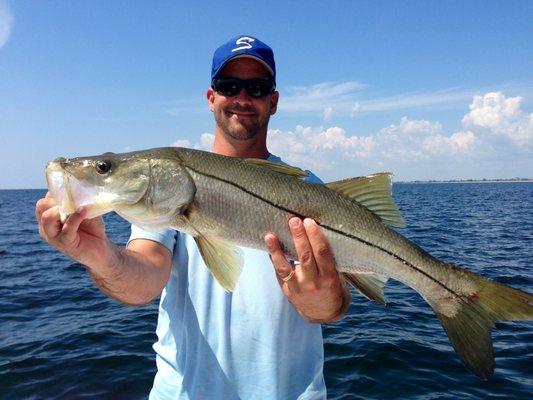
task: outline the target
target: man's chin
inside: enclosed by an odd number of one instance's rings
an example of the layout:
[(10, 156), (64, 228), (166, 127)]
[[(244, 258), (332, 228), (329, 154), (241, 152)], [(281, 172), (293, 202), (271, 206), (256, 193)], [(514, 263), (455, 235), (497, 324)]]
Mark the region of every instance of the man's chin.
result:
[(233, 125), (227, 130), (226, 129), (226, 134), (232, 138), (238, 140), (248, 140), (256, 136), (257, 130), (258, 129), (249, 129), (242, 125), (237, 126)]
[(232, 138), (239, 141), (244, 141), (252, 139), (252, 138), (256, 135), (247, 131), (241, 131), (237, 132), (233, 131), (228, 135)]

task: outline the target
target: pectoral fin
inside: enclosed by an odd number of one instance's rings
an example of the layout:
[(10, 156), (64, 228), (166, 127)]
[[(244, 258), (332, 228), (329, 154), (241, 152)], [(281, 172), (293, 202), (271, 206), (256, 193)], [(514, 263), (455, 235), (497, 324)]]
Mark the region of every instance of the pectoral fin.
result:
[(226, 291), (231, 292), (234, 290), (243, 266), (243, 256), (238, 247), (226, 241), (213, 237), (207, 237), (200, 235), (195, 237), (195, 240), (205, 263), (216, 280)]
[(348, 282), (356, 288), (366, 297), (370, 300), (375, 301), (380, 304), (386, 305), (386, 300), (383, 293), (383, 289), (388, 278), (383, 276), (371, 273), (341, 273), (341, 276)]

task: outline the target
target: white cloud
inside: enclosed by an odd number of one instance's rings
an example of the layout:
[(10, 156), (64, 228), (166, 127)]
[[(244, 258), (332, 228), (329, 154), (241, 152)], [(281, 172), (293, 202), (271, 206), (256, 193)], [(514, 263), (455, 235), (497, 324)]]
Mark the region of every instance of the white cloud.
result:
[(179, 139), (172, 143), (171, 146), (176, 147), (190, 147), (190, 141), (185, 139)]
[(438, 122), (432, 122), (425, 120), (411, 120), (405, 116), (400, 119), (399, 125), (391, 125), (378, 131), (375, 136), (380, 157), (384, 159), (407, 158), (413, 160), (427, 159), (427, 155), (422, 146), (424, 139), (430, 137), (438, 136), (442, 129), (442, 125)]
[(279, 107), (281, 111), (290, 112), (324, 112), (325, 108), (339, 109), (345, 112), (346, 104), (354, 104), (355, 95), (364, 87), (361, 83), (353, 81), (339, 83), (327, 82), (313, 85), (306, 87), (289, 87), (286, 94), (281, 97)]
[(281, 96), (279, 108), (280, 112), (295, 113), (311, 113), (322, 114), (323, 120), (328, 120), (335, 116), (355, 116), (362, 113), (379, 112), (385, 111), (418, 108), (440, 105), (447, 105), (464, 103), (471, 99), (474, 94), (473, 90), (466, 90), (455, 88), (422, 93), (406, 93), (395, 96), (365, 99), (363, 90), (366, 86), (356, 81), (340, 82), (326, 82), (305, 87), (289, 87), (286, 92)]
[(200, 142), (199, 147), (204, 150), (211, 150), (213, 146), (215, 137), (214, 134), (208, 133), (203, 133), (200, 138)]
[(332, 107), (327, 107), (324, 109), (323, 116), (324, 121), (332, 120), (330, 119), (334, 116), (334, 111)]
[(8, 6), (7, 2), (0, 0), (0, 49), (6, 44), (10, 36), (14, 20), (13, 16)]
[(349, 159), (355, 157), (367, 157), (374, 149), (376, 142), (374, 137), (368, 136), (349, 136), (343, 128), (338, 127), (320, 128), (316, 128), (297, 126), (294, 131), (269, 130), (268, 135), (268, 143), (269, 149), (272, 153), (281, 155), (287, 162), (302, 165), (308, 168), (320, 170), (328, 170), (334, 167), (337, 159)]
[(464, 132), (456, 132), (449, 137), (442, 135), (435, 135), (426, 137), (423, 142), (423, 148), (432, 155), (455, 155), (462, 152), (466, 153), (472, 149), (475, 144), (476, 140), (474, 133), (470, 131)]
[(533, 145), (533, 114), (526, 114), (521, 109), (522, 97), (513, 97), (507, 98), (500, 92), (491, 92), (481, 96), (475, 96), (470, 108), (470, 112), (464, 116), (462, 121), (465, 126), (471, 129), (476, 129), (490, 135), (503, 137), (520, 146), (529, 146)]
[[(398, 123), (387, 126), (372, 134), (353, 134), (338, 126), (316, 128), (299, 126), (293, 131), (273, 130), (269, 132), (269, 149), (288, 161), (316, 171), (326, 176), (334, 176), (340, 167), (360, 171), (373, 172), (384, 169), (398, 172), (398, 179), (420, 179), (464, 177), (465, 171), (478, 171), (473, 173), (482, 176), (484, 172), (498, 174), (499, 170), (493, 166), (499, 163), (515, 163), (533, 166), (533, 156), (525, 144), (531, 144), (533, 114), (525, 113), (521, 108), (521, 98), (507, 98), (500, 92), (474, 97), (470, 106), (470, 111), (462, 118), (463, 130), (447, 132), (440, 122), (410, 119), (406, 116), (402, 117)], [(532, 173), (524, 171), (522, 177)], [(487, 172), (490, 166), (492, 172)]]
[(351, 112), (351, 117), (352, 117), (356, 116), (360, 109), (360, 105), (359, 103), (355, 103), (352, 107)]
[(204, 133), (200, 135), (200, 139), (197, 143), (192, 144), (190, 140), (184, 139), (179, 139), (170, 144), (171, 146), (178, 147), (185, 147), (199, 149), (209, 151), (212, 149), (214, 141), (214, 135), (210, 133)]
[(369, 112), (380, 112), (385, 111), (418, 108), (440, 105), (446, 105), (462, 103), (467, 101), (473, 96), (474, 92), (470, 90), (463, 90), (455, 88), (424, 93), (407, 93), (395, 96), (372, 99), (364, 100), (360, 101), (360, 107), (362, 111)]

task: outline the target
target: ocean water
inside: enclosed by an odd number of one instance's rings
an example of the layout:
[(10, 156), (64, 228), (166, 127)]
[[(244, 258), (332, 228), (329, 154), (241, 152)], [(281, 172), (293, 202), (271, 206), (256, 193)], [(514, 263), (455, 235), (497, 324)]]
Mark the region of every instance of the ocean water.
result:
[[(157, 302), (137, 308), (123, 306), (109, 299), (95, 289), (84, 268), (53, 249), (38, 236), (33, 204), (46, 193), (42, 190), (3, 190), (0, 196), (0, 399), (145, 399), (149, 392), (155, 371), (155, 358), (151, 346), (156, 338), (154, 332), (157, 315)], [(416, 292), (396, 282), (389, 282), (385, 293), (389, 302), (386, 308), (370, 302), (354, 293), (349, 313), (341, 322), (323, 326), (325, 342), (325, 375), (329, 399), (533, 399), (533, 324), (522, 322), (498, 323), (492, 334), (496, 364), (495, 375), (486, 381), (481, 381), (466, 370), (457, 357), (436, 317)], [(473, 183), (469, 184), (394, 184), (394, 194), (408, 226), (400, 232), (442, 260), (460, 265), (483, 275), (529, 292), (533, 291), (533, 183)], [(125, 243), (129, 234), (129, 224), (113, 214), (106, 216), (107, 232), (116, 243)]]

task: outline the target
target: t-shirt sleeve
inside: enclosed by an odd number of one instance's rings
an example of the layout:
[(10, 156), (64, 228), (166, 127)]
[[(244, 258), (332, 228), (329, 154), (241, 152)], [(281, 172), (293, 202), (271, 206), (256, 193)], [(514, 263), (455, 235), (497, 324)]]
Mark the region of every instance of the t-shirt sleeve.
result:
[(177, 239), (177, 231), (172, 229), (165, 229), (157, 232), (147, 231), (137, 226), (132, 224), (131, 227), (131, 234), (129, 239), (128, 244), (135, 239), (146, 239), (154, 241), (159, 243), (163, 245), (173, 254), (174, 247)]
[(324, 184), (324, 182), (317, 176), (312, 172), (308, 170), (306, 170), (307, 174), (306, 181), (310, 183), (319, 184)]

